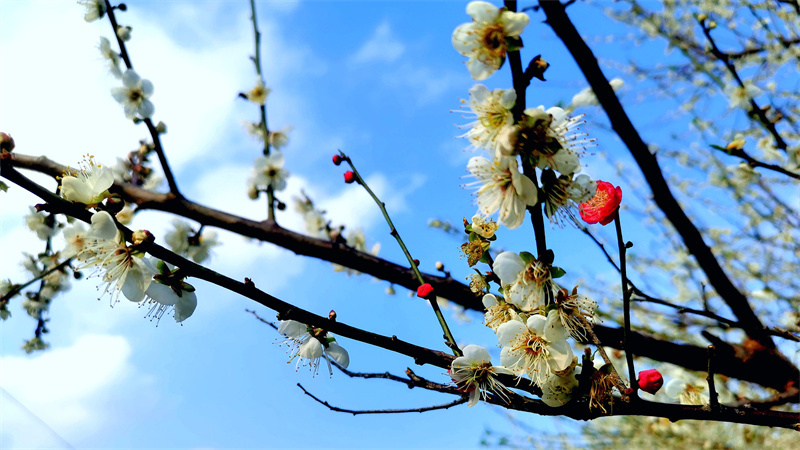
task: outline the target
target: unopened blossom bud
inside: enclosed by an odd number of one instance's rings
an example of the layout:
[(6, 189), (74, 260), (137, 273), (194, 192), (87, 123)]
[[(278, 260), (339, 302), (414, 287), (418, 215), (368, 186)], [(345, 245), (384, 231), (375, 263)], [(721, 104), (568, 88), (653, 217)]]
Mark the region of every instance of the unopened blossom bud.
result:
[(356, 179), (355, 173), (351, 171), (347, 171), (346, 173), (345, 171), (344, 177), (345, 183), (349, 184), (353, 183)]
[(437, 261), (435, 265), (436, 270), (440, 271), (444, 270), (444, 265), (441, 261)]
[(259, 196), (259, 192), (258, 188), (254, 185), (249, 185), (248, 188), (247, 193), (248, 197), (252, 200), (256, 200)]
[(337, 154), (332, 157), (332, 159), (333, 163), (337, 166), (338, 166), (342, 163), (344, 159), (341, 155)]
[(663, 378), (659, 371), (655, 369), (647, 369), (639, 372), (638, 379), (638, 385), (642, 391), (652, 394), (656, 394), (663, 384)]
[(731, 142), (727, 144), (726, 149), (728, 151), (737, 150), (741, 150), (744, 148), (745, 144), (745, 139), (743, 138), (738, 138), (731, 141)]
[(157, 125), (156, 126), (156, 131), (160, 134), (166, 134), (167, 132), (167, 128), (166, 124), (162, 121), (159, 121)]
[(395, 295), (396, 293), (396, 292), (392, 285), (388, 286), (390, 287), (387, 287), (386, 291), (385, 291), (387, 295)]
[(697, 17), (698, 20), (702, 22), (703, 21), (705, 21), (708, 17), (707, 15), (703, 13), (704, 14), (699, 14)]
[(4, 132), (0, 132), (0, 150), (5, 151), (11, 152), (15, 147), (14, 139), (8, 134)]
[(336, 312), (333, 310), (332, 309), (329, 313), (328, 318), (329, 320), (334, 321), (336, 320), (337, 316)]
[(413, 262), (415, 266), (419, 266), (420, 264), (420, 260), (418, 259), (413, 259)]
[(125, 41), (129, 41), (131, 38), (131, 34), (132, 28), (129, 26), (118, 26), (116, 32), (120, 40)]
[(429, 298), (432, 294), (434, 290), (434, 288), (428, 283), (426, 283), (422, 285), (417, 289), (417, 296), (421, 298)]
[(713, 20), (708, 23), (708, 28), (709, 30), (713, 29), (717, 27), (717, 23)]
[(136, 245), (147, 244), (151, 243), (155, 241), (155, 238), (153, 234), (147, 230), (138, 230), (133, 233), (132, 242)]

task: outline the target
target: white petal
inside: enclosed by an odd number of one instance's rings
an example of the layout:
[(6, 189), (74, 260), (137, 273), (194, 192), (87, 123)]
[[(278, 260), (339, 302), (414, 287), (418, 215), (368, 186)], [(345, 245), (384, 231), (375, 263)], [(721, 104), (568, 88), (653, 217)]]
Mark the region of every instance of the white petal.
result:
[[(506, 348), (521, 335), (528, 332), (528, 329), (524, 323), (515, 320), (511, 320), (500, 325), (496, 331), (499, 346)], [(502, 365), (508, 367), (504, 362)]]
[(513, 283), (516, 279), (519, 273), (525, 269), (525, 263), (519, 255), (513, 252), (507, 251), (498, 255), (495, 259), (493, 267), (494, 273), (497, 274), (500, 279), (503, 286)]
[(91, 224), (87, 235), (94, 238), (110, 240), (111, 239), (115, 239), (118, 231), (115, 222), (109, 213), (104, 210), (93, 215), (91, 219)]
[(673, 378), (664, 386), (666, 395), (671, 398), (677, 399), (686, 389), (687, 382), (677, 378)]
[(175, 306), (175, 312), (174, 317), (177, 322), (181, 322), (191, 316), (195, 310), (197, 305), (197, 298), (195, 292), (182, 291), (182, 294)]
[(476, 84), (469, 90), (470, 100), (473, 103), (478, 104), (482, 104), (487, 102), (491, 100), (492, 95), (488, 88), (481, 84)]
[(154, 87), (152, 83), (148, 80), (142, 80), (141, 85), (142, 92), (144, 96), (145, 97), (149, 97), (153, 94), (154, 90)]
[(482, 302), (485, 308), (490, 308), (488, 307), (496, 306), (499, 304), (495, 295), (491, 294), (487, 294), (482, 298)]
[(556, 310), (551, 310), (548, 314), (543, 332), (543, 336), (550, 342), (562, 341), (566, 341), (567, 334), (565, 329)]
[(517, 182), (512, 175), (515, 186), (516, 194), (525, 205), (535, 206), (538, 200), (538, 191), (535, 185), (531, 179), (524, 175), (520, 174)]
[(466, 23), (458, 26), (453, 32), (451, 40), (453, 47), (460, 53), (465, 56), (469, 56), (473, 51), (474, 48), (477, 44), (475, 40), (477, 34), (473, 33), (474, 23)]
[(569, 344), (565, 341), (558, 342), (552, 343), (548, 346), (550, 353), (551, 364), (555, 364), (551, 368), (555, 371), (560, 371), (569, 367), (573, 360), (573, 353)]
[(179, 298), (172, 288), (164, 284), (156, 282), (152, 282), (146, 291), (147, 296), (159, 303), (163, 305), (170, 306), (175, 305)]
[(468, 407), (472, 407), (476, 405), (478, 402), (480, 398), (480, 390), (476, 388), (473, 389), (473, 390), (469, 392), (469, 396)]
[(300, 322), (292, 320), (288, 320), (279, 322), (278, 332), (290, 338), (297, 338), (307, 333), (307, 326)]
[(547, 320), (545, 316), (538, 314), (534, 314), (528, 318), (526, 324), (528, 328), (538, 336), (544, 337), (544, 330)]
[(491, 363), (491, 357), (486, 349), (480, 346), (476, 345), (468, 345), (463, 349), (464, 357), (468, 358), (472, 360), (479, 364)]
[(348, 368), (350, 360), (348, 352), (342, 347), (335, 342), (328, 343), (328, 347), (324, 352), (331, 357), (340, 365), (345, 368)]
[(315, 359), (320, 358), (323, 354), (323, 347), (321, 343), (315, 338), (311, 338), (301, 345), (298, 352), (299, 356), (304, 358), (311, 359)]
[[(476, 58), (470, 58), (467, 62), (467, 67), (470, 74), (473, 79), (479, 81), (486, 79), (493, 74), (497, 67), (491, 66), (485, 64), (480, 60)], [(499, 66), (499, 63), (495, 65)]]
[(521, 366), (520, 362), (524, 356), (522, 352), (516, 352), (512, 353), (510, 350), (510, 347), (504, 347), (501, 351), (501, 365), (512, 371), (515, 374), (520, 374), (525, 370)]
[(146, 99), (143, 99), (137, 111), (139, 115), (143, 118), (151, 118), (154, 113), (154, 107), (153, 103)]
[(121, 288), (122, 294), (129, 300), (135, 302), (139, 302), (143, 300), (146, 290), (149, 286), (152, 275), (143, 271), (138, 269), (135, 264), (133, 268), (128, 269), (123, 285)]
[(503, 24), (503, 27), (506, 35), (511, 36), (518, 36), (529, 23), (529, 18), (527, 14), (523, 13), (517, 13), (509, 11), (504, 11), (501, 15), (500, 19)]
[(132, 69), (128, 69), (125, 73), (123, 73), (122, 79), (123, 83), (126, 88), (135, 88), (139, 86), (140, 78), (136, 72)]
[(490, 3), (481, 1), (473, 1), (468, 4), (466, 8), (467, 14), (471, 16), (474, 21), (479, 23), (483, 22), (490, 23), (494, 22), (499, 16), (499, 8)]
[(72, 176), (66, 176), (62, 178), (61, 194), (64, 199), (75, 202), (87, 204), (91, 202), (92, 198), (91, 191), (87, 185), (84, 182), (77, 178)]

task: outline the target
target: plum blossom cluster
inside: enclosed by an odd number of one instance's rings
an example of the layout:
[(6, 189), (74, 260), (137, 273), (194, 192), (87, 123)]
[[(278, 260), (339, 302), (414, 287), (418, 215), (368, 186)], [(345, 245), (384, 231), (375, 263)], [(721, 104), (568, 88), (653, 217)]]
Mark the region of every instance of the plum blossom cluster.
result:
[(211, 255), (211, 249), (221, 244), (218, 240), (216, 231), (207, 229), (203, 227), (196, 231), (187, 223), (179, 219), (174, 219), (172, 222), (173, 229), (166, 233), (165, 238), (166, 242), (174, 252), (188, 257), (197, 263), (201, 263), (207, 260)]
[[(553, 223), (562, 224), (569, 220), (576, 220), (577, 205), (594, 197), (597, 184), (586, 175), (578, 174), (581, 170), (579, 157), (594, 140), (578, 130), (582, 116), (570, 116), (569, 112), (558, 107), (525, 109), (519, 118), (515, 118), (513, 112), (517, 96), (513, 89), (489, 89), (480, 83), (469, 90), (469, 111), (464, 114), (473, 117), (473, 121), (459, 127), (469, 129), (459, 137), (469, 139), (471, 147), (486, 150), (489, 157), (477, 156), (470, 159), (466, 168), (476, 180), (464, 186), (476, 188), (477, 203), (480, 213), (487, 216), (499, 212), (498, 221), (509, 228), (517, 228), (522, 224), (527, 208), (544, 202), (546, 215)], [(471, 2), (466, 8), (474, 22), (461, 25), (453, 32), (453, 46), (461, 53), (471, 57), (467, 65), (473, 77), (478, 80), (488, 78), (502, 63), (507, 51), (516, 50), (522, 46), (519, 36), (530, 19), (523, 13), (514, 13), (483, 2)], [(535, 175), (521, 173), (521, 164), (541, 169), (541, 188), (537, 187)]]

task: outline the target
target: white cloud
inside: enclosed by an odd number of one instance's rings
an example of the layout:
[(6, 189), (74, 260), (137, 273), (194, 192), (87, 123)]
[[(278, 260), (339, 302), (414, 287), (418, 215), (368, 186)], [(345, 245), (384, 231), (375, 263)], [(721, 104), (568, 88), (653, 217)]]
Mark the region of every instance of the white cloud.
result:
[(397, 60), (405, 52), (405, 46), (393, 36), (390, 24), (385, 20), (376, 29), (373, 34), (350, 59), (352, 64), (361, 64), (373, 62), (392, 62)]
[(435, 70), (429, 67), (416, 67), (409, 64), (404, 64), (396, 70), (383, 76), (384, 81), (390, 88), (395, 89), (410, 88), (409, 94), (417, 99), (417, 105), (424, 105), (439, 99), (444, 94), (463, 82), (463, 75), (457, 73), (452, 71), (441, 71)]
[(0, 416), (0, 443), (3, 448), (40, 448), (65, 446), (58, 436), (73, 445), (90, 438), (99, 431), (114, 426), (125, 419), (120, 415), (131, 413), (113, 409), (115, 405), (109, 401), (117, 396), (115, 392), (123, 385), (128, 389), (143, 389), (153, 381), (137, 373), (130, 362), (131, 347), (124, 337), (109, 335), (85, 335), (76, 341), (72, 346), (39, 353), (32, 357), (20, 356), (5, 356), (0, 359), (0, 383), (5, 391), (1, 394), (3, 412)]

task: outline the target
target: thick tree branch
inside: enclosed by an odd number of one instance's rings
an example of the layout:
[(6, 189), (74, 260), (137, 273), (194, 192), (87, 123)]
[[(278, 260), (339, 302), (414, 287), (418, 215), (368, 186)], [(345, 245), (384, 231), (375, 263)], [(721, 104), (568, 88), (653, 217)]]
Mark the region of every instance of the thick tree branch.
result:
[[(157, 194), (126, 184), (115, 183), (114, 190), (127, 200), (147, 209), (160, 210), (266, 242), (271, 242), (302, 255), (310, 256), (339, 264), (412, 289), (418, 285), (410, 269), (329, 241), (316, 239), (286, 230), (271, 222), (257, 222), (202, 206), (185, 199), (177, 199), (168, 194)], [(758, 357), (761, 367), (750, 364), (751, 356), (745, 361), (743, 356), (734, 354), (718, 354), (717, 373), (781, 390), (789, 381), (800, 379), (800, 372), (780, 354), (765, 354)], [(668, 342), (634, 332), (630, 335), (632, 352), (638, 355), (683, 366), (690, 370), (705, 371), (707, 361), (704, 347)], [(13, 158), (2, 162), (2, 175), (11, 181), (32, 192), (41, 198), (47, 198), (53, 194), (14, 170), (14, 166), (40, 172), (54, 177), (61, 175), (66, 168), (44, 157), (32, 157), (14, 153)], [(469, 309), (484, 313), (483, 305), (468, 286), (451, 278), (423, 274), (423, 278), (437, 289), (437, 294)], [(620, 349), (622, 340), (622, 330), (595, 324), (594, 329), (603, 345)], [(70, 214), (87, 222), (90, 216), (84, 209)]]

